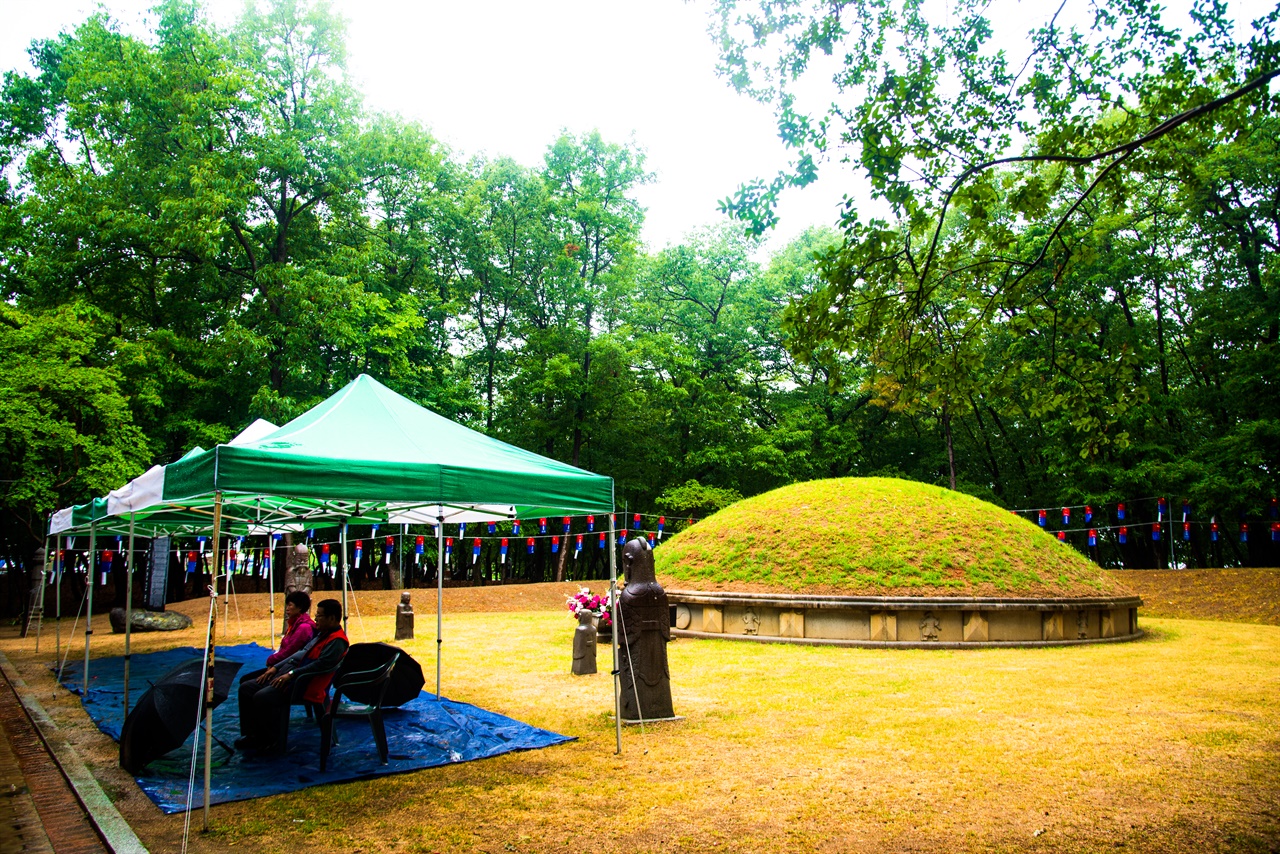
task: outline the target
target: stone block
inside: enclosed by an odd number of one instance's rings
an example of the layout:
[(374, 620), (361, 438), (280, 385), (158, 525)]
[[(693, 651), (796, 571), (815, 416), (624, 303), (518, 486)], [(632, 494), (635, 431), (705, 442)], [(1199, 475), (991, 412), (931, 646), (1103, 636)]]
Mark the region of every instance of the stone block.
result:
[(1060, 611), (1047, 611), (1041, 613), (1042, 627), (1042, 640), (1049, 641), (1063, 640), (1063, 613)]
[(988, 613), (989, 630), (989, 641), (1033, 641), (1041, 637), (1043, 629), (1040, 613), (1033, 611), (1015, 611), (997, 610)]
[(893, 612), (873, 612), (870, 616), (870, 641), (898, 641), (898, 614)]
[(1082, 609), (1070, 613), (1067, 618), (1067, 630), (1071, 632), (1073, 637), (1080, 640), (1096, 637), (1096, 631), (1091, 624), (1089, 611)]
[(805, 638), (805, 613), (802, 609), (793, 611), (782, 611), (779, 615), (779, 636), (786, 638)]
[(981, 611), (965, 611), (963, 615), (963, 642), (984, 642), (989, 640), (989, 627), (987, 619)]
[(804, 629), (806, 638), (841, 640), (870, 640), (870, 625), (868, 612), (839, 609), (812, 609), (805, 612)]
[(692, 621), (692, 612), (688, 605), (683, 604), (679, 604), (675, 606), (676, 613), (674, 627), (681, 630), (686, 630), (690, 628)]
[(723, 608), (715, 606), (704, 606), (702, 610), (702, 631), (708, 633), (724, 633)]
[(1116, 627), (1116, 622), (1113, 611), (1109, 609), (1099, 611), (1100, 626), (1099, 637), (1104, 638), (1111, 638), (1117, 636)]
[(726, 605), (723, 610), (723, 634), (733, 635), (779, 637), (779, 611), (774, 607), (754, 605), (752, 606)]

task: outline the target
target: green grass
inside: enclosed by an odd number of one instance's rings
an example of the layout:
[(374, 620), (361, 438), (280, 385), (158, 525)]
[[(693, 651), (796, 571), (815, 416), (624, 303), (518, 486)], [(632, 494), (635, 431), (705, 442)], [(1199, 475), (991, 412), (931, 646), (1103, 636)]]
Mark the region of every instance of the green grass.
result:
[[(680, 723), (625, 729), (623, 754), (615, 755), (609, 648), (600, 647), (596, 677), (570, 675), (573, 623), (559, 611), (445, 614), (444, 694), (579, 739), (557, 747), (381, 778), (305, 789), (295, 793), (214, 807), (212, 834), (193, 833), (191, 852), (394, 854), (401, 852), (724, 852), (868, 851), (1061, 852), (1271, 851), (1280, 846), (1280, 703), (1280, 627), (1187, 620), (1143, 620), (1148, 637), (1132, 643), (1044, 649), (928, 650), (855, 649), (681, 639), (668, 646), (674, 705)], [(183, 816), (161, 816), (117, 766), (113, 743), (86, 721), (76, 699), (53, 688), (47, 648), (7, 635), (0, 645), (101, 780), (132, 790), (115, 801), (151, 851), (178, 851)], [(417, 639), (400, 644), (435, 676), (435, 628), (421, 623)], [(389, 610), (363, 620), (370, 640), (390, 640), (395, 626)], [(266, 620), (245, 621), (241, 641), (267, 639)], [(101, 654), (119, 654), (121, 637), (104, 634)]]
[(890, 594), (1049, 596), (1109, 595), (1125, 591), (1089, 560), (1027, 520), (973, 497), (926, 484), (886, 478), (845, 478), (794, 484), (734, 504), (673, 537), (656, 551), (657, 572), (668, 585), (873, 595)]

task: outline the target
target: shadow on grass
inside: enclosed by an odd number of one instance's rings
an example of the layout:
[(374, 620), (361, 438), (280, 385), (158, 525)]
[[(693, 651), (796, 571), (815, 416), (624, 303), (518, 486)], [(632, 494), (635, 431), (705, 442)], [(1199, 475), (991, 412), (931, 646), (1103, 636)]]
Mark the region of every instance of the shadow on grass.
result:
[(1182, 633), (1174, 629), (1163, 627), (1154, 627), (1147, 625), (1143, 627), (1143, 637), (1136, 642), (1140, 644), (1159, 643), (1165, 643), (1180, 640), (1182, 637)]

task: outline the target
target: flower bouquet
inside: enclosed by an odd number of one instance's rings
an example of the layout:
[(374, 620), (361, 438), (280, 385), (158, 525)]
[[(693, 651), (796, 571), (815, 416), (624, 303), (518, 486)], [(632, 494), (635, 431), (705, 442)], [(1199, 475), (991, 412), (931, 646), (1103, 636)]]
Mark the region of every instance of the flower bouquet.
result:
[(585, 610), (592, 614), (599, 633), (603, 635), (611, 634), (612, 618), (612, 600), (608, 591), (603, 595), (593, 594), (589, 588), (583, 586), (577, 594), (568, 598), (566, 604), (571, 615), (576, 619), (581, 612)]

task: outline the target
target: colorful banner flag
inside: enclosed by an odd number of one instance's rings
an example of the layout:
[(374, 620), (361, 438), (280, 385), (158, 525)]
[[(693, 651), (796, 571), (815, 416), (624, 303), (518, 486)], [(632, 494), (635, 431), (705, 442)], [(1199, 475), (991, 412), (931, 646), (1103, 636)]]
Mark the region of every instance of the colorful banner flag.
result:
[(1118, 531), (1118, 542), (1121, 544), (1127, 544), (1128, 527), (1121, 526)]
[(1240, 527), (1239, 540), (1242, 543), (1248, 543), (1248, 523), (1241, 523)]
[(1056, 535), (1058, 540), (1061, 542), (1066, 542), (1066, 531), (1058, 531)]
[(500, 563), (505, 564), (505, 559), (508, 552), (509, 543), (508, 538), (501, 538), (500, 547)]
[(637, 513), (633, 515), (633, 529), (638, 531), (641, 527), (641, 515)]
[(1117, 506), (1117, 520), (1126, 520), (1126, 507), (1124, 502), (1120, 502)]
[(186, 569), (188, 574), (194, 574), (197, 568), (198, 552), (192, 550), (187, 553)]
[(1090, 524), (1093, 519), (1093, 513), (1092, 509), (1090, 505), (1086, 505), (1084, 509), (1085, 517), (1085, 523)]
[(594, 515), (587, 515), (587, 532), (594, 532), (595, 519)]
[(496, 521), (488, 521), (487, 526), (487, 532), (491, 535), (496, 533)]
[(475, 565), (481, 552), (481, 539), (477, 537), (473, 540), (472, 557), (472, 565)]
[(583, 534), (577, 534), (575, 542), (574, 555), (575, 560), (576, 560), (583, 547)]
[(359, 569), (361, 565), (363, 546), (362, 540), (355, 540), (354, 563), (355, 568)]
[(1219, 524), (1214, 520), (1211, 524), (1211, 542), (1218, 542), (1220, 533)]
[(453, 541), (453, 538), (449, 537), (445, 537), (445, 556), (447, 561), (451, 557)]
[(513, 530), (512, 532), (513, 536), (518, 537), (520, 534), (520, 528), (521, 524), (519, 518), (512, 521), (513, 526)]
[(1062, 507), (1062, 523), (1064, 527), (1070, 525), (1071, 507)]
[(1183, 541), (1191, 541), (1191, 526), (1189, 522), (1183, 522), (1183, 535), (1182, 537)]
[(665, 516), (660, 516), (658, 521), (657, 532), (658, 539), (661, 540), (664, 531), (665, 521)]
[(552, 540), (551, 552), (554, 554), (558, 553), (560, 549), (560, 537), (555, 535)]
[(1042, 509), (1038, 511), (1038, 525), (1042, 528), (1047, 528), (1047, 511)]
[(533, 537), (529, 537), (527, 540), (527, 551), (529, 554), (533, 554), (535, 550), (535, 541)]
[(1166, 498), (1160, 496), (1157, 501), (1157, 520), (1162, 522), (1168, 513), (1168, 507)]
[(1097, 546), (1097, 533), (1096, 529), (1090, 529), (1088, 533), (1088, 546), (1092, 548)]
[(326, 543), (321, 546), (320, 561), (321, 565), (327, 567), (330, 562), (330, 544)]
[(600, 532), (598, 540), (598, 546), (600, 550), (606, 548), (606, 532)]
[(543, 517), (539, 519), (539, 533), (545, 535), (547, 532), (547, 519)]
[(1162, 527), (1160, 522), (1152, 524), (1152, 541), (1160, 541), (1162, 538)]

